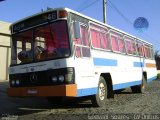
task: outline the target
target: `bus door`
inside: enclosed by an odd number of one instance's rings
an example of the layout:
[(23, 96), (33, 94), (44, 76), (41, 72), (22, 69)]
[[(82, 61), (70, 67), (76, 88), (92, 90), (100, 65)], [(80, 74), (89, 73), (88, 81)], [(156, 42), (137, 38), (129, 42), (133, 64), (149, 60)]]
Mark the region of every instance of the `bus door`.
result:
[(142, 73), (143, 71), (145, 60), (145, 54), (144, 45), (142, 43), (138, 43), (138, 48), (137, 46), (138, 50), (139, 58), (141, 64), (139, 66), (141, 67)]
[[(75, 25), (74, 23), (74, 29), (78, 29), (73, 31), (76, 31), (74, 32), (75, 35), (74, 36), (73, 45), (74, 43), (74, 56), (75, 66), (76, 78), (76, 82), (78, 86), (78, 88), (83, 89), (90, 87), (93, 87), (94, 81), (93, 82), (94, 76), (94, 69), (93, 60), (91, 58), (91, 52), (89, 40), (89, 31), (88, 33), (89, 28), (88, 25), (78, 22)], [(75, 28), (75, 26), (76, 26), (78, 27)], [(75, 33), (76, 32), (78, 32), (79, 33)]]

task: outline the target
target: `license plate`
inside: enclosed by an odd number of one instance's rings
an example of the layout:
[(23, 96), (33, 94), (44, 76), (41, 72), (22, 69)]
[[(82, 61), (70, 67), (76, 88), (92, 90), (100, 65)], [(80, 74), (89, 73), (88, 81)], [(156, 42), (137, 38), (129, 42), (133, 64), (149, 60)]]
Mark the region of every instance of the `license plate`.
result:
[(38, 90), (34, 89), (29, 89), (28, 91), (27, 89), (27, 94), (34, 95), (38, 93)]

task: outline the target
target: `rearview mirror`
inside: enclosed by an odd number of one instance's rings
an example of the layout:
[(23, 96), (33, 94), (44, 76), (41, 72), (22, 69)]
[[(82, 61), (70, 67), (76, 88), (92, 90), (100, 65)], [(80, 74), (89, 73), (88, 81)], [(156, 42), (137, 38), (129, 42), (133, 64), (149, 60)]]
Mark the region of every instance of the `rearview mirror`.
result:
[(78, 21), (75, 21), (74, 24), (74, 36), (76, 39), (80, 38), (80, 25)]

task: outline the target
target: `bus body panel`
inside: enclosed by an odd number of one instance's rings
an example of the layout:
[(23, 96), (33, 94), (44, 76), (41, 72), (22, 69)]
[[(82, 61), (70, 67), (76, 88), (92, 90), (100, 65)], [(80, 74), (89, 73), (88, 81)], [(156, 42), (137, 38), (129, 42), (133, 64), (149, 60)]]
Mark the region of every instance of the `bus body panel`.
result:
[(42, 86), (28, 87), (24, 87), (12, 88), (8, 88), (7, 91), (8, 96), (13, 97), (30, 97), (28, 96), (32, 97), (30, 96), (35, 97), (51, 97), (56, 96), (54, 97), (61, 96), (72, 97), (76, 97), (77, 95), (77, 85), (75, 84), (71, 84), (69, 85), (65, 85), (49, 86)]
[(9, 69), (10, 74), (22, 73), (35, 72), (39, 71), (43, 71), (51, 69), (57, 69), (69, 67), (74, 67), (74, 64), (72, 63), (76, 62), (72, 59), (74, 58), (65, 58), (65, 59), (49, 60), (44, 62), (40, 62), (27, 64), (15, 66), (11, 66)]
[(147, 75), (147, 82), (151, 82), (153, 80), (157, 79), (157, 71), (156, 64), (155, 60), (147, 59), (145, 59), (145, 66), (144, 71), (146, 71)]

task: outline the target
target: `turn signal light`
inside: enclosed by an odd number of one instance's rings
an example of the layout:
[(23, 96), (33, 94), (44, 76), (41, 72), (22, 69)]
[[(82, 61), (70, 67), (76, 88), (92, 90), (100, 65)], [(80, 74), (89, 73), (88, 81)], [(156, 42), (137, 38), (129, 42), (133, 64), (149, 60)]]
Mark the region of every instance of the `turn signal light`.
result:
[(58, 16), (59, 14), (59, 18), (66, 18), (67, 16), (67, 11), (63, 10), (60, 10)]

